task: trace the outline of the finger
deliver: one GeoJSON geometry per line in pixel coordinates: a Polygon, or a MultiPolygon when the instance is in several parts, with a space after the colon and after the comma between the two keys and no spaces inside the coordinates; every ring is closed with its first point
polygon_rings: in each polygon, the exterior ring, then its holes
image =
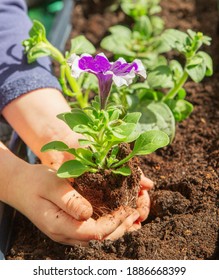
{"type": "Polygon", "coordinates": [[[92,215],[93,213],[93,209],[90,203],[83,197],[74,189],[72,187],[67,181],[68,180],[61,180],[60,184],[56,184],[57,187],[55,188],[52,186],[51,190],[45,194],[45,198],[47,198],[47,199],[55,204],[67,213],[77,220],[81,221],[89,219],[92,215]]]}
{"type": "Polygon", "coordinates": [[[125,234],[128,230],[129,229],[133,226],[134,222],[139,218],[139,213],[135,210],[133,210],[133,213],[127,217],[121,225],[114,231],[103,239],[106,239],[115,240],[119,238],[125,234]]]}
{"type": "MultiPolygon", "coordinates": [[[[130,208],[126,208],[120,207],[119,209],[111,213],[100,218],[96,221],[96,228],[91,234],[90,239],[101,240],[106,239],[104,238],[113,232],[122,224],[127,220],[127,218],[131,216],[132,218],[130,224],[134,223],[132,222],[138,219],[139,215],[139,213],[135,210],[130,208]]],[[[128,223],[127,227],[130,227],[128,223]]]]}
{"type": "Polygon", "coordinates": [[[143,170],[139,169],[141,173],[141,183],[140,181],[142,188],[149,190],[153,188],[154,186],[154,182],[148,178],[146,177],[145,176],[142,171],[143,170]]]}
{"type": "Polygon", "coordinates": [[[95,220],[90,219],[82,224],[84,225],[80,227],[77,232],[80,236],[81,239],[84,240],[84,238],[91,240],[101,240],[105,239],[105,237],[114,232],[121,224],[125,223],[126,219],[131,216],[131,218],[127,221],[131,222],[125,227],[129,228],[133,223],[135,221],[139,218],[139,212],[135,210],[130,208],[126,208],[120,207],[119,209],[115,211],[110,214],[104,216],[95,221],[95,220]],[[92,222],[96,222],[93,225],[92,222]],[[85,233],[86,231],[86,235],[85,237],[85,233]]]}
{"type": "Polygon", "coordinates": [[[115,231],[122,222],[122,228],[113,235],[115,239],[123,235],[126,230],[138,219],[139,215],[136,209],[130,216],[130,211],[126,211],[122,208],[110,215],[103,217],[96,221],[90,218],[86,221],[81,222],[74,219],[69,215],[52,203],[42,198],[40,210],[36,215],[35,219],[31,219],[34,224],[43,232],[54,241],[64,244],[72,245],[75,244],[79,244],[83,246],[87,246],[90,240],[103,240],[104,237],[110,233],[115,231]],[[127,215],[129,217],[126,219],[127,215]]]}
{"type": "MultiPolygon", "coordinates": [[[[47,200],[43,198],[38,198],[38,206],[39,204],[38,210],[33,211],[33,213],[24,213],[40,230],[54,241],[58,241],[57,237],[61,235],[65,236],[65,228],[68,227],[68,223],[65,223],[65,227],[62,229],[63,224],[62,219],[59,219],[59,215],[61,210],[63,212],[58,206],[47,200]],[[63,230],[63,235],[62,233],[63,230]]],[[[70,217],[67,213],[65,215],[70,217]]],[[[60,239],[60,241],[65,241],[63,240],[60,239]]]]}
{"type": "Polygon", "coordinates": [[[40,212],[36,213],[35,217],[29,217],[32,222],[43,232],[51,239],[62,244],[72,245],[77,244],[84,246],[87,246],[90,240],[87,231],[89,228],[92,228],[95,221],[92,219],[88,219],[92,221],[89,223],[89,227],[87,222],[82,222],[78,221],[73,218],[54,204],[44,199],[41,199],[40,208],[40,212]],[[76,231],[83,226],[84,230],[81,235],[76,231]],[[85,226],[82,224],[85,223],[85,226]]]}
{"type": "Polygon", "coordinates": [[[137,205],[137,211],[139,212],[140,216],[138,220],[138,221],[142,222],[143,221],[148,217],[150,210],[150,198],[147,190],[141,190],[139,194],[139,196],[136,203],[137,205]]]}
{"type": "Polygon", "coordinates": [[[154,186],[154,185],[153,181],[143,175],[141,175],[141,181],[140,182],[142,186],[143,187],[148,190],[152,189],[154,186]]]}
{"type": "MultiPolygon", "coordinates": [[[[106,236],[115,231],[120,224],[130,215],[130,209],[128,211],[121,207],[120,209],[108,215],[102,217],[97,220],[91,219],[91,218],[85,221],[79,221],[75,220],[69,215],[62,210],[58,210],[56,206],[52,207],[50,211],[47,211],[47,215],[43,215],[47,217],[47,226],[50,225],[50,229],[48,234],[52,239],[62,243],[67,240],[70,244],[76,240],[82,243],[87,242],[90,240],[103,240],[105,236],[106,236]]],[[[128,223],[126,227],[129,228],[137,218],[138,220],[139,214],[135,209],[135,217],[132,210],[132,215],[133,217],[130,223],[128,223]]]]}
{"type": "Polygon", "coordinates": [[[139,230],[141,227],[141,223],[137,221],[128,229],[128,232],[131,232],[139,230]]]}

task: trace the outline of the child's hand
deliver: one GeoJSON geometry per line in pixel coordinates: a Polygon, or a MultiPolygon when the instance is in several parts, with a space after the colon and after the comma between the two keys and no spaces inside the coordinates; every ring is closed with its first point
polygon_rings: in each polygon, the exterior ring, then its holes
{"type": "Polygon", "coordinates": [[[125,209],[121,208],[106,216],[102,217],[97,220],[90,218],[92,214],[92,207],[89,202],[76,192],[66,180],[58,178],[54,170],[42,165],[31,165],[22,163],[17,169],[14,179],[11,179],[8,188],[8,194],[5,202],[16,208],[26,216],[44,233],[53,240],[61,243],[70,245],[77,244],[86,245],[91,239],[101,240],[106,239],[116,239],[122,236],[133,224],[139,217],[138,211],[131,209],[125,209]]]}

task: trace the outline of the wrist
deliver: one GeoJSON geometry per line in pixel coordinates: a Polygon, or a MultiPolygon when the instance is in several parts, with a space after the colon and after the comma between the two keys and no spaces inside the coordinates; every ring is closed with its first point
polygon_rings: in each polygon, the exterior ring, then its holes
{"type": "MultiPolygon", "coordinates": [[[[79,136],[75,133],[62,121],[56,117],[59,113],[67,112],[71,110],[68,104],[60,92],[55,89],[48,88],[46,89],[39,89],[23,95],[9,103],[3,110],[3,115],[28,146],[40,160],[45,161],[45,155],[40,152],[41,147],[48,142],[56,140],[60,140],[73,147],[77,147],[78,143],[77,140],[79,136]]],[[[46,156],[52,159],[58,157],[53,153],[51,153],[46,156]]]]}

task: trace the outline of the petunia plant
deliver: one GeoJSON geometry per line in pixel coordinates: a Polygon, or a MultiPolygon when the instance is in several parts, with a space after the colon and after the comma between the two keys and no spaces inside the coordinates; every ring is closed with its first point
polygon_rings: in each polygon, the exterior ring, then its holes
{"type": "Polygon", "coordinates": [[[73,108],[70,112],[62,113],[56,117],[62,120],[74,131],[84,136],[79,141],[81,147],[77,149],[68,146],[64,143],[60,141],[54,141],[49,143],[42,147],[43,152],[53,149],[67,152],[73,155],[74,159],[66,162],[61,166],[57,172],[58,176],[64,178],[74,177],[75,178],[86,172],[101,172],[101,170],[109,170],[113,173],[127,176],[132,174],[128,164],[130,159],[136,156],[149,154],[157,149],[168,145],[169,141],[169,137],[164,132],[157,130],[146,131],[142,132],[139,128],[139,120],[142,114],[138,112],[124,113],[124,108],[120,105],[116,105],[112,103],[108,102],[111,88],[113,83],[118,87],[123,86],[129,86],[137,74],[146,79],[146,72],[140,60],[135,60],[131,63],[127,63],[122,57],[114,62],[110,62],[104,54],[100,53],[94,57],[88,54],[83,54],[80,56],[73,54],[68,58],[68,64],[71,69],[71,75],[77,79],[85,72],[94,74],[97,77],[99,86],[99,96],[92,101],[91,106],[84,108],[73,108]],[[122,143],[133,143],[133,148],[129,154],[122,159],[118,158],[119,149],[122,143]]]}

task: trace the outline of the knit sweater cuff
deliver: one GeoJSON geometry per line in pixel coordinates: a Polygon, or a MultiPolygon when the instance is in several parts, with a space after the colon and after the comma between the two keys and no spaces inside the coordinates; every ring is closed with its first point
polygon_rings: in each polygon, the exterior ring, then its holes
{"type": "Polygon", "coordinates": [[[38,71],[36,71],[32,74],[28,74],[28,72],[24,77],[24,75],[18,78],[20,79],[11,80],[5,83],[1,86],[0,87],[1,96],[0,111],[1,112],[3,108],[13,100],[22,95],[32,91],[35,90],[43,88],[54,88],[61,91],[61,88],[59,83],[57,79],[50,74],[52,73],[45,74],[45,71],[43,74],[38,71]]]}

